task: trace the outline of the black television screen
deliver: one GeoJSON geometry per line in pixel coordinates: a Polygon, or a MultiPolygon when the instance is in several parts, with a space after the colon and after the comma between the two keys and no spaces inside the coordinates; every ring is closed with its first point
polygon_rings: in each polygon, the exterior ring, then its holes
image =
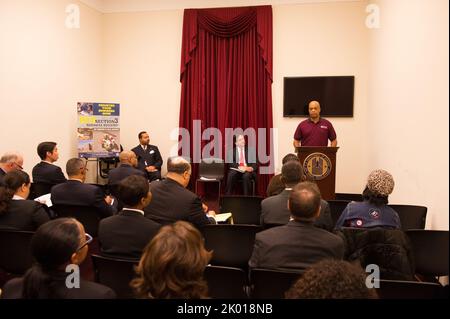
{"type": "Polygon", "coordinates": [[[299,117],[308,116],[308,103],[313,100],[317,100],[321,106],[321,115],[332,117],[353,117],[354,80],[354,76],[319,76],[315,77],[284,77],[284,104],[283,113],[284,117],[299,117]]]}

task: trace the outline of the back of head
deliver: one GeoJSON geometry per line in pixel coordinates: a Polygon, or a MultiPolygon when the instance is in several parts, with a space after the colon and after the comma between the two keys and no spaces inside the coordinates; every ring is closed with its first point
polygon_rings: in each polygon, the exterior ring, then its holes
{"type": "Polygon", "coordinates": [[[203,240],[199,231],[192,225],[183,221],[178,221],[176,223],[162,227],[158,233],[145,248],[138,267],[137,272],[139,277],[131,282],[138,296],[144,298],[170,299],[174,298],[193,299],[206,297],[207,293],[207,286],[203,279],[203,272],[211,257],[211,253],[205,250],[203,240]]]}
{"type": "Polygon", "coordinates": [[[55,148],[57,144],[54,142],[41,142],[37,147],[37,153],[41,160],[45,160],[47,153],[48,152],[52,153],[55,148]]]}
{"type": "Polygon", "coordinates": [[[26,185],[30,184],[30,180],[29,176],[26,172],[17,170],[15,171],[11,171],[4,176],[3,182],[3,186],[0,187],[0,215],[6,212],[10,201],[15,193],[22,185],[26,185]]]}
{"type": "Polygon", "coordinates": [[[17,159],[21,156],[18,153],[10,152],[6,153],[4,153],[0,158],[0,164],[4,164],[13,162],[17,161],[17,159]]]}
{"type": "Polygon", "coordinates": [[[132,159],[132,158],[136,157],[135,153],[132,151],[122,151],[119,155],[119,159],[120,163],[131,163],[132,159]]]}
{"type": "Polygon", "coordinates": [[[369,176],[368,176],[366,188],[363,192],[363,198],[373,204],[379,206],[388,204],[388,197],[392,192],[394,188],[395,184],[393,177],[390,173],[384,170],[379,169],[371,172],[369,176]]]}
{"type": "Polygon", "coordinates": [[[302,167],[300,163],[296,161],[289,161],[283,165],[281,174],[283,183],[288,186],[293,186],[301,182],[302,176],[303,175],[302,171],[302,167]]]}
{"type": "Polygon", "coordinates": [[[191,171],[191,166],[187,160],[180,156],[175,156],[177,157],[170,157],[168,160],[167,165],[167,169],[168,173],[174,173],[180,175],[187,171],[191,171]]]}
{"type": "Polygon", "coordinates": [[[134,207],[139,204],[142,198],[146,197],[149,191],[149,184],[146,178],[136,175],[131,175],[122,180],[118,185],[117,191],[118,199],[124,203],[128,207],[134,207]]]}
{"type": "Polygon", "coordinates": [[[289,199],[289,208],[294,219],[302,221],[306,221],[313,220],[318,214],[320,208],[321,198],[320,191],[315,183],[309,182],[301,182],[294,187],[291,192],[289,199]]]}
{"type": "Polygon", "coordinates": [[[295,161],[300,162],[300,161],[297,155],[292,153],[288,153],[290,154],[285,155],[282,160],[282,163],[283,165],[290,161],[295,161]]]}
{"type": "Polygon", "coordinates": [[[377,294],[374,288],[368,288],[365,283],[367,275],[359,266],[353,265],[346,261],[334,260],[324,260],[314,265],[305,272],[301,277],[291,288],[286,294],[286,298],[291,299],[372,299],[377,298],[377,294]]]}
{"type": "Polygon", "coordinates": [[[81,169],[85,167],[86,164],[84,159],[80,158],[72,158],[68,160],[66,164],[66,172],[69,177],[72,176],[79,175],[81,171],[81,169]]]}
{"type": "Polygon", "coordinates": [[[58,298],[51,286],[53,275],[58,272],[64,272],[66,264],[70,263],[72,254],[76,252],[79,246],[80,240],[80,230],[76,220],[71,218],[60,218],[50,221],[40,226],[34,235],[31,242],[31,251],[35,261],[34,265],[27,272],[24,277],[23,297],[27,299],[44,298],[58,298]]]}

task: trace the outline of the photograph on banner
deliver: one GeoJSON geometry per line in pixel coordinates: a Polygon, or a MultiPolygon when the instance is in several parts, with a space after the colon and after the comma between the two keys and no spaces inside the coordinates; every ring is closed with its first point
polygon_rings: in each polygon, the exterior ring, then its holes
{"type": "Polygon", "coordinates": [[[78,142],[78,149],[79,157],[90,158],[118,157],[120,150],[120,104],[114,103],[77,102],[78,126],[77,130],[78,142]]]}

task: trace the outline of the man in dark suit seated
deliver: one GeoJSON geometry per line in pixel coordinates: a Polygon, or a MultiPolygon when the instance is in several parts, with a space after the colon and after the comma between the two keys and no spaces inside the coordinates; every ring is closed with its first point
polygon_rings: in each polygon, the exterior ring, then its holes
{"type": "Polygon", "coordinates": [[[108,186],[118,185],[121,181],[127,177],[132,175],[136,175],[141,176],[147,178],[147,175],[141,170],[136,169],[137,165],[137,158],[136,154],[132,151],[124,151],[120,153],[119,158],[120,162],[120,166],[109,171],[108,178],[108,186]]]}
{"type": "Polygon", "coordinates": [[[145,216],[163,225],[172,223],[179,220],[183,220],[191,223],[198,227],[207,224],[215,224],[215,211],[207,211],[206,205],[203,205],[199,197],[194,193],[186,189],[190,179],[191,173],[191,166],[188,161],[181,157],[168,158],[167,168],[168,172],[165,179],[161,181],[155,181],[150,184],[150,190],[152,194],[152,201],[144,210],[145,216]]]}
{"type": "Polygon", "coordinates": [[[161,155],[157,146],[149,144],[150,140],[148,132],[143,131],[138,134],[140,144],[131,150],[137,155],[138,161],[138,168],[147,174],[147,177],[150,182],[156,180],[161,179],[161,169],[163,162],[161,155]]]}
{"type": "Polygon", "coordinates": [[[41,183],[45,184],[54,185],[65,182],[66,179],[60,167],[54,164],[58,159],[59,157],[57,145],[55,142],[43,142],[38,145],[37,150],[38,155],[41,159],[41,162],[35,165],[32,171],[32,177],[34,183],[41,183]]]}
{"type": "Polygon", "coordinates": [[[232,151],[227,154],[226,162],[229,163],[229,167],[225,193],[230,196],[237,182],[242,180],[243,195],[251,195],[252,184],[256,179],[256,173],[258,167],[256,157],[256,150],[246,146],[244,135],[237,135],[236,138],[235,146],[232,151]]]}
{"type": "MultiPolygon", "coordinates": [[[[304,177],[301,164],[297,161],[289,161],[282,166],[281,180],[285,186],[284,190],[280,194],[266,198],[261,203],[261,225],[274,224],[286,224],[289,222],[291,214],[287,203],[293,187],[302,181],[304,177]]],[[[334,227],[328,202],[321,199],[320,208],[320,215],[314,222],[315,226],[331,231],[334,227]]]]}
{"type": "Polygon", "coordinates": [[[3,184],[3,179],[6,174],[12,171],[17,170],[23,170],[23,159],[22,155],[19,154],[14,152],[8,152],[4,154],[3,154],[1,158],[0,159],[0,186],[4,185],[3,184]]]}
{"type": "Polygon", "coordinates": [[[340,237],[325,230],[315,227],[313,224],[320,214],[320,203],[321,197],[320,192],[316,184],[309,182],[302,182],[295,186],[291,192],[288,203],[292,219],[287,225],[272,228],[256,234],[254,249],[248,265],[252,268],[261,268],[279,270],[295,271],[302,272],[315,263],[325,259],[342,259],[344,254],[344,245],[343,241],[340,237]]]}
{"type": "Polygon", "coordinates": [[[148,243],[157,233],[161,225],[145,217],[143,209],[150,203],[152,196],[149,190],[149,183],[143,176],[131,175],[122,180],[118,185],[117,193],[118,197],[125,207],[116,215],[101,220],[99,227],[99,240],[102,254],[114,257],[125,258],[139,259],[144,248],[148,243]]]}
{"type": "Polygon", "coordinates": [[[81,158],[73,158],[68,160],[66,167],[66,172],[69,178],[66,182],[54,186],[51,190],[51,200],[53,205],[63,205],[88,206],[97,209],[101,218],[108,217],[117,211],[112,204],[113,200],[110,196],[105,196],[100,187],[94,185],[84,184],[87,170],[85,160],[81,158]]]}

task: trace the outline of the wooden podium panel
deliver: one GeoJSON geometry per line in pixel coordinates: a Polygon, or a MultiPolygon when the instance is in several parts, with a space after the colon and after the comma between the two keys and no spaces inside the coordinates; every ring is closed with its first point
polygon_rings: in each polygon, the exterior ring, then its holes
{"type": "Polygon", "coordinates": [[[296,150],[297,155],[302,165],[304,174],[307,176],[307,180],[314,180],[317,184],[321,192],[322,198],[325,200],[335,200],[335,189],[336,167],[336,154],[339,147],[308,147],[297,147],[296,150]]]}

